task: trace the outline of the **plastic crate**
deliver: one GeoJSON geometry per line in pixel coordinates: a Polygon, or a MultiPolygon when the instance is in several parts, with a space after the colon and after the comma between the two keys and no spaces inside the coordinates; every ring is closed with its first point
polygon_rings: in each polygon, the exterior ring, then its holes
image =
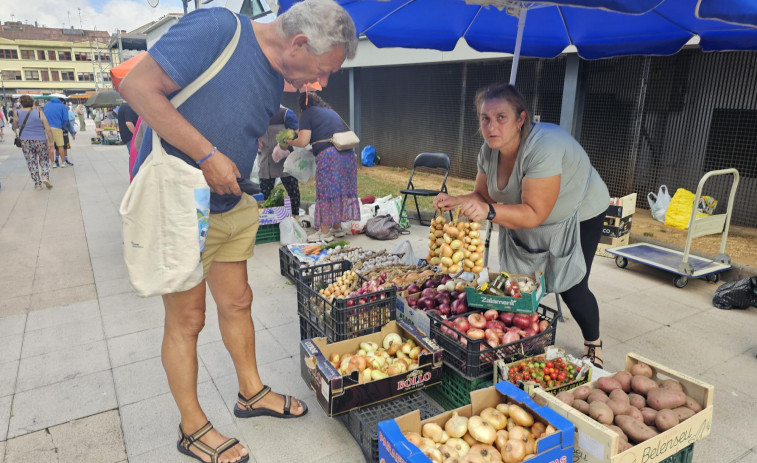
{"type": "MultiPolygon", "coordinates": [[[[543,353],[546,347],[554,344],[557,324],[557,311],[540,304],[537,311],[541,319],[549,321],[549,327],[541,333],[506,345],[495,347],[488,347],[484,339],[475,339],[469,338],[453,327],[446,326],[446,332],[441,331],[443,320],[438,314],[432,312],[428,313],[430,324],[430,335],[444,351],[443,358],[447,363],[465,375],[476,378],[493,374],[493,361],[500,358],[507,362],[543,353]],[[460,342],[463,338],[466,345],[464,347],[460,342]],[[482,350],[482,345],[486,346],[482,350]]],[[[471,315],[469,313],[448,318],[453,321],[457,318],[471,315]]]]}
{"type": "Polygon", "coordinates": [[[396,318],[396,290],[394,286],[376,292],[350,298],[336,299],[330,302],[318,292],[333,282],[346,271],[352,269],[352,263],[348,261],[340,261],[312,266],[296,270],[296,281],[298,297],[298,314],[312,323],[322,331],[329,342],[335,342],[358,337],[380,331],[382,326],[396,318]]]}
{"type": "Polygon", "coordinates": [[[658,463],[692,463],[693,459],[694,451],[694,444],[691,444],[670,457],[663,460],[658,463]]]}
{"type": "Polygon", "coordinates": [[[258,231],[256,237],[255,244],[260,244],[278,241],[280,241],[280,235],[279,224],[272,224],[270,225],[263,225],[259,226],[258,231]]]}
{"type": "Polygon", "coordinates": [[[422,420],[444,413],[444,409],[431,398],[423,392],[419,392],[402,396],[394,400],[356,410],[338,417],[359,444],[367,462],[378,462],[378,422],[398,417],[418,409],[422,420]]]}
{"type": "Polygon", "coordinates": [[[300,262],[285,245],[279,248],[280,274],[290,281],[294,283],[296,276],[296,271],[300,266],[300,262]]]}
{"type": "Polygon", "coordinates": [[[471,403],[470,392],[488,387],[493,386],[493,376],[488,374],[479,378],[471,378],[464,375],[453,368],[445,362],[443,366],[441,383],[435,386],[426,389],[427,394],[438,402],[446,410],[453,410],[471,403]]]}
{"type": "Polygon", "coordinates": [[[307,319],[301,316],[299,317],[300,331],[300,340],[317,338],[320,337],[325,337],[325,333],[307,319]]]}

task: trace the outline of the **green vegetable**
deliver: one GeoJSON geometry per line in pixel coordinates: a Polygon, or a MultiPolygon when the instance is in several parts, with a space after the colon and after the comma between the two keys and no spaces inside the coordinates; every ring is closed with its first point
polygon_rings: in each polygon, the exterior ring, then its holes
{"type": "Polygon", "coordinates": [[[279,187],[274,189],[269,196],[263,203],[263,207],[265,208],[283,206],[284,204],[284,189],[279,187]]]}
{"type": "Polygon", "coordinates": [[[324,248],[327,249],[332,249],[337,247],[338,246],[344,247],[350,244],[350,242],[345,240],[336,240],[327,244],[324,248]]]}
{"type": "Polygon", "coordinates": [[[278,144],[279,144],[281,148],[287,148],[288,145],[283,140],[287,139],[293,140],[297,138],[297,133],[292,129],[283,129],[276,134],[276,140],[278,144]]]}

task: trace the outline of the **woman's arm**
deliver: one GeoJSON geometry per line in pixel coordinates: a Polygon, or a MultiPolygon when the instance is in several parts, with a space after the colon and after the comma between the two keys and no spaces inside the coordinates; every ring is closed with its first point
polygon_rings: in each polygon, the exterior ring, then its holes
{"type": "Polygon", "coordinates": [[[18,120],[17,112],[15,108],[13,111],[13,122],[12,126],[14,133],[16,133],[18,129],[17,118],[18,120]]]}
{"type": "Polygon", "coordinates": [[[435,209],[450,210],[460,205],[470,201],[483,201],[489,203],[493,203],[494,202],[489,195],[486,186],[487,182],[487,178],[486,174],[478,173],[475,180],[474,189],[471,193],[455,196],[444,193],[441,193],[434,198],[433,204],[435,209]]]}
{"type": "Polygon", "coordinates": [[[285,140],[290,146],[299,147],[303,147],[307,146],[310,142],[312,132],[313,131],[309,130],[302,129],[297,131],[298,135],[296,139],[292,140],[285,140]]]}
{"type": "MultiPolygon", "coordinates": [[[[493,223],[512,229],[534,228],[542,224],[552,211],[559,195],[561,174],[544,178],[523,178],[521,185],[521,203],[516,205],[494,204],[496,214],[493,223]]],[[[472,220],[478,221],[486,219],[489,212],[489,206],[484,202],[472,200],[463,205],[461,211],[465,216],[472,220]]]]}

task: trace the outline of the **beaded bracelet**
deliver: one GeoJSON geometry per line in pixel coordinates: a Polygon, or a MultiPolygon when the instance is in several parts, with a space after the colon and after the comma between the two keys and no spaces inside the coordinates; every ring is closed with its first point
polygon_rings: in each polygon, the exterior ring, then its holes
{"type": "Polygon", "coordinates": [[[198,164],[198,165],[205,161],[209,158],[217,151],[217,147],[214,147],[212,151],[207,155],[201,159],[195,162],[198,164]]]}

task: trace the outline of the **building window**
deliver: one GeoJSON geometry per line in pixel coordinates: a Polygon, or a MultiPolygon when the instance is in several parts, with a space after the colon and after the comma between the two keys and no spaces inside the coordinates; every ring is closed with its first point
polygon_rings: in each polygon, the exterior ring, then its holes
{"type": "Polygon", "coordinates": [[[110,59],[109,55],[106,53],[100,53],[99,58],[100,61],[109,61],[110,59]]]}
{"type": "Polygon", "coordinates": [[[35,51],[33,50],[21,50],[21,55],[22,59],[29,60],[35,60],[36,56],[35,51]]]}
{"type": "Polygon", "coordinates": [[[90,60],[89,55],[88,53],[84,52],[76,52],[75,55],[75,60],[78,61],[88,61],[90,60]]]}
{"type": "Polygon", "coordinates": [[[50,80],[49,76],[49,72],[45,70],[41,70],[43,71],[40,71],[41,79],[43,81],[48,81],[50,80]]]}
{"type": "Polygon", "coordinates": [[[9,71],[5,70],[7,71],[2,71],[2,79],[6,81],[21,80],[22,80],[22,76],[21,71],[9,71]]]}
{"type": "Polygon", "coordinates": [[[40,60],[45,60],[45,51],[43,50],[37,50],[37,59],[40,60]]]}
{"type": "Polygon", "coordinates": [[[71,61],[71,52],[65,52],[59,51],[58,54],[58,59],[60,60],[64,60],[71,61]]]}
{"type": "Polygon", "coordinates": [[[0,59],[18,59],[18,52],[17,50],[5,49],[0,49],[0,59]]]}
{"type": "Polygon", "coordinates": [[[101,74],[100,72],[100,78],[102,82],[111,82],[112,79],[111,78],[110,74],[106,72],[102,72],[101,74]]]}
{"type": "Polygon", "coordinates": [[[47,55],[48,53],[48,60],[57,60],[57,58],[56,54],[54,50],[48,50],[47,55]]]}
{"type": "Polygon", "coordinates": [[[39,80],[39,71],[33,70],[35,71],[32,71],[28,70],[24,72],[25,74],[25,80],[39,80]]]}
{"type": "Polygon", "coordinates": [[[90,82],[94,81],[94,74],[92,73],[85,72],[83,73],[78,73],[78,81],[83,82],[81,81],[90,82]]]}
{"type": "Polygon", "coordinates": [[[51,71],[51,75],[52,79],[51,80],[56,82],[59,81],[60,81],[60,79],[58,71],[51,71]]]}
{"type": "Polygon", "coordinates": [[[74,71],[60,71],[62,81],[75,81],[74,71]]]}

